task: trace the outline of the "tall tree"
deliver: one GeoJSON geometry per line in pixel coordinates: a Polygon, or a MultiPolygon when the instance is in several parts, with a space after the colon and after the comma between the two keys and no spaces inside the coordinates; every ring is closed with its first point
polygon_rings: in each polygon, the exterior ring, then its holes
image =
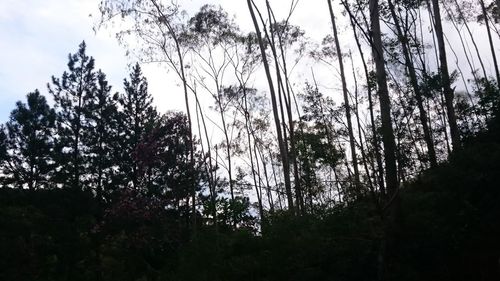
{"type": "Polygon", "coordinates": [[[233,115],[228,112],[230,103],[232,102],[233,96],[227,95],[223,88],[224,78],[230,62],[230,58],[231,54],[228,53],[228,45],[233,43],[238,37],[238,29],[227,13],[222,8],[211,5],[204,5],[200,9],[189,21],[189,31],[191,36],[192,46],[192,50],[198,58],[199,64],[193,65],[193,68],[199,68],[203,71],[194,70],[197,84],[201,85],[214,99],[216,109],[220,115],[221,127],[225,142],[223,145],[225,149],[227,162],[227,169],[229,180],[229,188],[231,199],[235,200],[232,151],[233,143],[231,131],[232,126],[231,121],[227,115],[233,115]]]}
{"type": "Polygon", "coordinates": [[[497,84],[500,89],[500,73],[498,65],[498,63],[491,33],[489,16],[485,5],[484,0],[479,0],[479,3],[481,8],[482,14],[487,32],[492,59],[495,71],[495,77],[497,81],[497,84]]]}
{"type": "MultiPolygon", "coordinates": [[[[27,103],[17,102],[16,107],[11,113],[10,118],[6,125],[7,129],[7,135],[4,142],[5,146],[0,153],[4,155],[6,159],[2,166],[4,184],[32,190],[44,187],[46,188],[52,186],[51,180],[54,170],[53,152],[54,146],[55,112],[47,103],[46,99],[37,91],[27,94],[27,103]]],[[[6,136],[2,133],[0,139],[6,136]]]]}
{"type": "Polygon", "coordinates": [[[294,209],[293,196],[291,187],[290,176],[290,168],[288,154],[283,137],[278,107],[274,85],[266,52],[265,44],[263,38],[261,34],[260,27],[255,14],[254,7],[254,2],[251,0],[247,0],[248,9],[249,9],[254,27],[261,52],[261,56],[265,71],[266,77],[268,84],[271,98],[273,115],[275,124],[279,147],[280,153],[281,161],[283,165],[283,170],[285,185],[285,190],[289,208],[292,210],[294,209]]]}
{"type": "Polygon", "coordinates": [[[110,194],[117,186],[119,178],[114,167],[117,167],[115,156],[124,150],[118,146],[118,113],[116,104],[118,96],[117,94],[111,95],[111,87],[106,79],[106,75],[101,71],[97,71],[97,85],[94,96],[92,95],[85,110],[85,117],[87,120],[87,126],[83,133],[83,142],[87,150],[88,156],[86,161],[89,163],[88,169],[89,185],[96,190],[97,196],[103,199],[109,199],[110,194]]]}
{"type": "Polygon", "coordinates": [[[420,122],[422,126],[425,140],[427,146],[428,154],[431,166],[434,167],[437,165],[437,159],[431,132],[429,126],[428,115],[424,107],[424,102],[413,61],[411,57],[409,44],[410,38],[403,33],[403,29],[400,23],[400,19],[398,17],[396,13],[396,9],[392,1],[393,0],[388,0],[389,9],[396,29],[396,35],[401,45],[403,53],[405,65],[409,74],[409,79],[412,86],[419,111],[420,122]]]}
{"type": "Polygon", "coordinates": [[[341,78],[342,88],[344,100],[345,113],[347,122],[347,127],[348,131],[350,148],[351,152],[352,163],[354,171],[354,183],[355,189],[352,195],[357,196],[361,193],[361,187],[358,164],[357,156],[356,151],[356,141],[354,136],[352,123],[351,116],[351,108],[349,100],[349,96],[346,79],[343,61],[343,58],[339,40],[338,35],[336,22],[331,0],[327,0],[334,39],[336,51],[339,67],[341,78]]]}
{"type": "Polygon", "coordinates": [[[370,0],[369,5],[371,25],[371,39],[373,59],[374,59],[376,68],[376,76],[380,106],[381,118],[382,123],[381,126],[382,138],[384,149],[386,176],[386,183],[388,194],[392,197],[397,191],[398,187],[398,183],[395,152],[396,152],[396,146],[394,137],[394,133],[392,125],[391,108],[391,103],[387,83],[387,77],[384,58],[384,51],[380,26],[379,5],[377,0],[370,0]]]}
{"type": "Polygon", "coordinates": [[[138,164],[134,156],[136,150],[139,145],[153,129],[156,121],[159,117],[155,109],[152,105],[152,97],[148,91],[148,84],[146,79],[143,75],[138,63],[132,69],[129,79],[124,79],[124,93],[119,96],[118,101],[120,108],[119,118],[117,123],[119,139],[116,153],[121,161],[117,162],[119,167],[118,171],[123,185],[139,189],[141,181],[138,164]]]}
{"type": "Polygon", "coordinates": [[[460,134],[458,129],[457,120],[455,112],[453,100],[454,100],[454,92],[451,86],[451,81],[449,73],[446,52],[441,16],[439,0],[430,0],[432,4],[433,20],[439,53],[439,65],[441,80],[445,101],[446,110],[453,148],[456,149],[460,148],[460,134]]]}
{"type": "Polygon", "coordinates": [[[58,170],[57,181],[66,186],[70,186],[77,189],[81,188],[82,181],[81,176],[86,170],[88,165],[85,158],[85,149],[82,138],[87,124],[85,113],[96,90],[96,74],[94,70],[94,59],[86,54],[86,43],[82,42],[77,53],[69,55],[68,70],[64,72],[61,78],[52,77],[52,85],[48,85],[49,91],[53,96],[57,113],[57,161],[60,166],[58,170]]]}
{"type": "MultiPolygon", "coordinates": [[[[181,81],[183,91],[189,130],[191,139],[193,139],[192,121],[189,94],[189,91],[194,89],[188,84],[188,79],[186,73],[186,68],[185,57],[188,52],[188,48],[184,43],[186,32],[185,25],[183,18],[184,13],[176,2],[171,2],[165,5],[161,1],[155,0],[105,0],[100,2],[101,20],[101,25],[111,22],[118,16],[123,20],[130,19],[134,26],[130,29],[123,30],[117,34],[120,40],[128,35],[135,35],[140,41],[140,45],[139,50],[147,49],[148,51],[140,54],[142,59],[146,61],[164,62],[178,77],[181,81]]],[[[196,214],[196,186],[192,186],[191,211],[196,214]]],[[[192,146],[190,155],[193,162],[194,160],[194,148],[192,146]]],[[[196,216],[193,215],[193,228],[196,224],[196,216]]]]}

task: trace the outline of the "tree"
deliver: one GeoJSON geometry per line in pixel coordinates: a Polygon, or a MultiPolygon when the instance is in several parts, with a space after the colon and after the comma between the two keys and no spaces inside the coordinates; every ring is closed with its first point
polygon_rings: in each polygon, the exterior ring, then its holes
{"type": "Polygon", "coordinates": [[[118,100],[118,104],[120,108],[118,119],[118,145],[115,147],[118,160],[118,172],[121,183],[124,187],[140,188],[140,184],[141,180],[139,170],[139,165],[134,156],[139,145],[152,131],[155,127],[159,116],[152,104],[152,98],[148,91],[148,84],[146,79],[143,75],[138,63],[132,69],[129,80],[124,79],[124,93],[119,95],[118,100]]]}
{"type": "Polygon", "coordinates": [[[56,146],[57,150],[56,161],[59,164],[56,181],[67,187],[71,187],[76,189],[80,189],[83,181],[81,175],[87,171],[88,164],[86,161],[86,149],[84,146],[83,134],[89,124],[85,114],[91,100],[92,100],[96,90],[96,74],[94,70],[94,59],[86,54],[86,43],[82,42],[77,53],[69,55],[68,70],[64,72],[61,78],[52,77],[52,85],[48,85],[49,93],[53,96],[57,113],[57,133],[56,146]]]}
{"type": "Polygon", "coordinates": [[[261,52],[261,56],[265,71],[270,93],[271,98],[273,115],[275,124],[278,141],[279,148],[280,152],[281,161],[283,165],[283,173],[285,184],[285,188],[288,205],[289,209],[294,210],[293,196],[291,187],[290,176],[290,168],[288,154],[281,127],[281,123],[278,111],[278,107],[274,85],[270,69],[269,63],[267,59],[266,51],[263,38],[262,37],[259,25],[254,9],[254,4],[252,0],[247,0],[248,9],[249,9],[261,52]]]}
{"type": "Polygon", "coordinates": [[[393,196],[396,194],[398,187],[398,183],[395,152],[396,148],[392,124],[391,109],[391,103],[389,93],[387,86],[387,77],[385,67],[384,55],[380,25],[378,0],[370,0],[369,4],[371,25],[371,36],[372,52],[376,68],[376,77],[377,81],[382,125],[381,129],[382,133],[382,138],[384,149],[387,189],[389,196],[393,196]]]}
{"type": "Polygon", "coordinates": [[[7,131],[7,136],[3,131],[0,135],[0,141],[3,145],[0,154],[6,159],[3,163],[4,184],[21,188],[27,188],[31,190],[52,187],[53,183],[51,182],[54,169],[53,153],[54,147],[55,112],[47,103],[46,98],[37,91],[27,94],[27,103],[17,102],[16,107],[11,113],[10,118],[6,125],[7,131]]]}
{"type": "Polygon", "coordinates": [[[0,126],[0,163],[2,163],[6,160],[8,155],[7,152],[7,138],[6,129],[4,125],[2,123],[0,126]]]}
{"type": "Polygon", "coordinates": [[[398,17],[392,0],[388,0],[389,9],[396,29],[396,35],[401,45],[404,57],[405,65],[408,71],[409,77],[410,82],[412,86],[419,111],[420,122],[422,126],[424,134],[424,138],[426,143],[431,167],[437,167],[437,159],[431,132],[428,124],[429,124],[427,113],[424,107],[423,95],[422,95],[416,72],[410,52],[409,45],[409,40],[408,36],[405,36],[398,17]]]}
{"type": "Polygon", "coordinates": [[[352,163],[354,171],[354,182],[355,190],[351,193],[356,196],[361,193],[361,187],[358,164],[356,152],[356,140],[354,136],[352,123],[351,116],[351,111],[348,92],[341,48],[340,46],[337,29],[334,12],[333,11],[331,0],[327,0],[328,4],[334,39],[338,62],[340,71],[344,101],[345,113],[347,121],[347,127],[349,136],[349,140],[351,153],[352,163]]]}
{"type": "Polygon", "coordinates": [[[83,142],[87,150],[88,156],[85,160],[89,163],[87,172],[89,178],[88,182],[89,186],[95,189],[98,197],[109,200],[109,196],[112,191],[118,187],[118,183],[122,178],[123,175],[118,175],[115,168],[119,166],[115,163],[117,154],[123,152],[123,148],[119,146],[118,113],[116,104],[117,102],[118,94],[111,95],[111,87],[106,79],[106,76],[101,70],[96,73],[97,79],[97,87],[94,94],[91,97],[85,110],[85,116],[88,124],[86,130],[83,131],[83,142]]]}
{"type": "Polygon", "coordinates": [[[223,79],[226,74],[227,67],[230,63],[230,58],[232,54],[228,54],[228,45],[238,39],[238,28],[232,21],[227,14],[221,7],[217,7],[210,5],[204,5],[200,9],[188,22],[189,30],[189,35],[192,45],[191,49],[198,59],[199,64],[194,63],[191,67],[196,68],[195,73],[195,77],[197,84],[201,85],[211,95],[215,101],[215,108],[219,112],[221,123],[221,130],[224,136],[225,141],[224,145],[227,159],[227,169],[229,180],[229,188],[231,199],[235,200],[234,189],[232,151],[233,144],[231,133],[231,122],[226,115],[232,96],[226,95],[223,89],[223,79]]]}
{"type": "MultiPolygon", "coordinates": [[[[134,35],[138,37],[143,44],[138,50],[148,50],[141,53],[141,58],[146,61],[164,62],[178,77],[181,81],[183,90],[189,129],[191,139],[193,139],[192,121],[190,104],[189,99],[189,90],[193,90],[188,83],[186,72],[185,57],[188,52],[188,47],[184,43],[186,32],[185,24],[182,20],[184,14],[180,9],[178,4],[173,2],[167,5],[163,5],[160,1],[154,0],[149,0],[145,1],[139,0],[105,0],[100,3],[101,19],[101,25],[111,22],[115,17],[120,16],[122,20],[127,19],[132,20],[133,28],[120,31],[117,37],[122,40],[128,35],[134,35]]],[[[194,215],[196,212],[196,187],[193,185],[191,196],[192,203],[191,207],[194,215]]],[[[191,161],[194,161],[194,146],[191,149],[191,161]]],[[[193,226],[196,225],[196,216],[193,215],[193,226]]]]}
{"type": "Polygon", "coordinates": [[[451,137],[452,143],[454,149],[459,149],[461,143],[453,101],[454,97],[454,93],[451,87],[451,81],[447,63],[446,50],[443,31],[439,1],[437,0],[431,0],[432,4],[433,16],[433,21],[438,45],[439,53],[439,63],[441,79],[441,83],[444,93],[446,110],[451,137]]]}
{"type": "MultiPolygon", "coordinates": [[[[191,192],[190,186],[196,186],[196,190],[199,191],[201,182],[205,176],[202,170],[202,155],[196,150],[195,156],[194,167],[190,159],[190,148],[192,144],[190,143],[188,123],[186,115],[179,112],[169,112],[159,118],[156,126],[146,137],[137,148],[136,154],[141,170],[149,177],[148,182],[149,190],[154,194],[163,195],[175,206],[179,207],[181,202],[185,202],[189,199],[191,192]]],[[[186,214],[190,211],[186,208],[186,214]]]]}

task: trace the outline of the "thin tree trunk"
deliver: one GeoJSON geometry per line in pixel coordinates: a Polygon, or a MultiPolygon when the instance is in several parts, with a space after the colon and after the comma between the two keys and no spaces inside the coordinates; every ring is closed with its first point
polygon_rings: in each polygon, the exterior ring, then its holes
{"type": "MultiPolygon", "coordinates": [[[[293,118],[291,110],[290,92],[287,81],[288,81],[285,55],[283,49],[283,44],[280,36],[278,36],[278,44],[281,50],[282,66],[284,72],[283,75],[281,74],[279,56],[276,47],[276,43],[274,37],[275,33],[272,23],[270,26],[270,36],[266,31],[265,33],[266,37],[270,43],[270,47],[272,52],[275,63],[276,69],[277,82],[280,110],[282,118],[282,122],[285,147],[289,152],[288,156],[292,163],[294,176],[294,186],[297,212],[300,212],[303,204],[302,192],[300,186],[299,176],[295,150],[294,129],[293,118]],[[287,130],[285,120],[286,118],[288,121],[288,128],[289,134],[287,137],[287,130]],[[285,107],[287,118],[285,116],[285,112],[283,109],[283,103],[285,107]],[[288,148],[288,143],[290,143],[290,151],[288,148]],[[286,82],[286,90],[284,85],[286,82]]],[[[276,24],[276,21],[272,15],[272,10],[268,0],[266,2],[266,6],[269,20],[276,24]]],[[[264,25],[265,24],[262,18],[261,19],[264,25]]]]}
{"type": "MultiPolygon", "coordinates": [[[[184,68],[184,60],[183,55],[178,37],[176,33],[167,21],[163,21],[163,22],[167,28],[173,40],[174,40],[176,53],[178,57],[179,63],[179,67],[178,71],[182,80],[184,95],[188,124],[190,148],[190,166],[194,169],[195,164],[194,157],[194,148],[192,126],[192,120],[189,103],[189,97],[187,81],[184,68]]],[[[192,214],[192,223],[193,235],[197,234],[196,233],[197,216],[196,207],[196,184],[193,178],[193,182],[191,188],[191,196],[192,204],[191,208],[192,214]]],[[[150,0],[155,7],[158,13],[164,18],[168,18],[163,12],[160,7],[156,0],[150,0]]]]}
{"type": "MultiPolygon", "coordinates": [[[[470,38],[473,45],[481,67],[483,75],[486,80],[487,78],[486,70],[477,45],[472,32],[469,27],[461,8],[458,2],[454,0],[455,6],[458,12],[460,17],[464,19],[464,25],[470,38]]],[[[460,30],[457,25],[455,20],[452,16],[452,14],[445,6],[445,10],[450,18],[453,25],[457,31],[466,56],[466,59],[471,69],[474,78],[477,86],[479,84],[479,80],[475,72],[473,65],[470,60],[466,50],[465,43],[460,33],[460,30]]],[[[472,58],[472,54],[471,55],[472,58]]]]}
{"type": "Polygon", "coordinates": [[[448,122],[450,129],[451,138],[453,149],[460,149],[461,143],[460,138],[453,101],[454,97],[454,92],[451,87],[451,80],[449,75],[444,38],[442,23],[439,4],[439,0],[431,0],[434,17],[434,26],[435,28],[439,52],[440,71],[441,77],[441,81],[443,89],[445,100],[446,111],[448,118],[448,122]]]}
{"type": "Polygon", "coordinates": [[[381,130],[383,139],[386,171],[387,190],[389,195],[393,196],[396,192],[398,188],[397,170],[396,165],[395,150],[396,148],[392,124],[391,109],[391,103],[387,83],[387,78],[386,74],[381,33],[380,29],[379,14],[378,0],[370,0],[371,32],[372,30],[372,50],[376,68],[377,81],[378,87],[382,126],[381,130]]]}
{"type": "Polygon", "coordinates": [[[259,26],[255,14],[253,7],[253,0],[247,0],[247,4],[249,9],[260,47],[262,59],[269,87],[270,92],[274,118],[276,129],[282,164],[283,164],[283,171],[285,184],[285,188],[289,209],[292,210],[294,209],[293,195],[292,195],[290,179],[289,161],[286,149],[284,144],[277,104],[275,91],[268,61],[267,62],[267,57],[259,26]]]}
{"type": "Polygon", "coordinates": [[[492,38],[491,33],[489,22],[489,17],[483,0],[479,0],[481,7],[484,19],[488,37],[490,48],[492,54],[492,58],[495,70],[496,78],[498,87],[500,88],[500,74],[497,61],[496,54],[492,38]]]}
{"type": "Polygon", "coordinates": [[[373,58],[375,62],[382,124],[382,137],[384,148],[388,200],[385,207],[388,211],[388,215],[381,214],[384,227],[384,234],[381,240],[380,244],[378,276],[379,280],[385,280],[387,272],[388,265],[387,261],[394,237],[393,232],[394,221],[397,211],[398,204],[394,204],[398,198],[398,180],[395,150],[396,146],[392,124],[391,105],[387,84],[387,80],[383,50],[382,36],[380,28],[379,9],[378,0],[369,0],[369,7],[371,24],[371,38],[373,58]]]}
{"type": "Polygon", "coordinates": [[[217,200],[217,196],[216,185],[213,174],[214,169],[212,161],[210,140],[208,134],[206,126],[205,120],[201,106],[199,102],[198,97],[196,91],[193,91],[195,97],[196,105],[196,112],[198,128],[198,133],[199,131],[202,153],[204,156],[205,154],[203,147],[203,143],[201,138],[202,134],[200,124],[201,122],[203,124],[204,132],[207,144],[208,168],[205,160],[205,169],[208,176],[209,182],[209,187],[211,203],[213,208],[212,215],[213,215],[215,230],[218,234],[218,227],[217,200]],[[198,114],[201,116],[201,121],[200,123],[200,118],[198,114]]]}
{"type": "MultiPolygon", "coordinates": [[[[382,158],[380,150],[379,142],[379,138],[376,126],[374,110],[374,105],[372,95],[372,88],[371,83],[369,80],[370,75],[364,54],[358,35],[356,31],[356,27],[352,17],[350,15],[350,22],[357,47],[361,58],[366,81],[367,93],[368,95],[371,130],[373,140],[372,140],[377,166],[378,181],[379,189],[382,195],[385,196],[386,192],[385,188],[384,175],[384,170],[382,158]]],[[[345,4],[344,7],[349,8],[345,4]]]]}
{"type": "Polygon", "coordinates": [[[353,193],[354,197],[361,195],[361,187],[357,157],[356,152],[356,147],[355,140],[351,118],[351,112],[349,99],[344,67],[342,53],[339,41],[336,24],[335,17],[332,6],[331,0],[327,0],[329,9],[332,28],[337,55],[337,57],[339,64],[341,79],[343,93],[344,99],[344,104],[348,130],[352,162],[354,173],[355,186],[355,190],[353,193]]]}
{"type": "Polygon", "coordinates": [[[396,29],[398,38],[401,44],[405,61],[406,67],[409,73],[410,82],[414,91],[418,109],[419,109],[419,116],[421,124],[423,129],[424,135],[424,139],[426,143],[431,167],[437,167],[437,159],[433,141],[431,133],[428,124],[428,120],[427,113],[423,105],[423,99],[417,77],[415,69],[410,55],[410,51],[408,45],[407,47],[408,38],[404,35],[397,16],[395,10],[395,8],[391,0],[388,0],[389,7],[396,29]]]}
{"type": "Polygon", "coordinates": [[[362,136],[363,131],[359,114],[359,110],[358,87],[357,77],[354,65],[354,62],[352,58],[352,54],[350,54],[351,64],[353,77],[354,81],[355,91],[354,90],[355,97],[354,102],[355,100],[355,110],[354,112],[356,117],[356,121],[358,128],[358,135],[360,142],[360,150],[363,162],[363,166],[365,170],[366,176],[368,180],[368,187],[369,185],[371,195],[373,196],[374,202],[378,203],[377,197],[375,193],[375,189],[373,185],[369,167],[368,166],[368,162],[365,151],[363,139],[363,134],[362,136]]]}

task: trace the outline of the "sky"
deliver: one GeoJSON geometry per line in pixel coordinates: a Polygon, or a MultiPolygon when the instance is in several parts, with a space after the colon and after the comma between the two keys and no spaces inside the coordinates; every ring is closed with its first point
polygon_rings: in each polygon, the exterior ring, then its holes
{"type": "Polygon", "coordinates": [[[97,1],[79,0],[0,0],[0,66],[0,121],[5,121],[17,100],[23,100],[25,95],[38,88],[42,93],[47,93],[46,86],[52,75],[59,77],[67,67],[68,54],[76,52],[80,43],[85,39],[88,47],[88,53],[96,59],[97,67],[103,69],[114,85],[118,85],[127,72],[127,62],[125,56],[125,52],[109,34],[100,33],[94,34],[92,27],[94,19],[88,16],[97,8],[97,1]]]}
{"type": "MultiPolygon", "coordinates": [[[[87,53],[96,59],[96,69],[101,69],[106,73],[114,91],[122,91],[123,79],[127,77],[129,72],[129,65],[135,63],[134,59],[126,56],[125,48],[120,46],[110,30],[101,30],[94,32],[93,28],[98,20],[98,7],[100,0],[0,0],[0,123],[6,122],[17,101],[23,100],[26,94],[37,89],[47,95],[47,84],[53,75],[59,77],[67,69],[68,54],[76,52],[80,43],[85,40],[87,44],[87,53]]],[[[178,78],[164,68],[153,64],[141,66],[149,82],[149,89],[160,112],[172,109],[184,110],[184,99],[178,78]]],[[[319,42],[323,37],[331,32],[330,21],[325,0],[299,0],[299,4],[291,20],[293,24],[300,26],[311,40],[319,42]]],[[[245,0],[178,0],[189,15],[193,15],[203,4],[213,4],[222,6],[236,21],[242,30],[247,31],[253,30],[245,0]]],[[[325,71],[314,64],[315,73],[325,89],[335,96],[337,90],[340,94],[340,84],[336,70],[325,71]]],[[[337,17],[342,48],[345,53],[349,47],[355,49],[353,40],[347,35],[352,33],[341,15],[342,8],[338,4],[334,8],[337,17]]],[[[444,28],[450,43],[449,50],[456,48],[458,57],[454,56],[453,52],[448,52],[450,70],[455,68],[455,61],[465,61],[459,46],[457,34],[448,23],[444,28]]],[[[477,36],[479,47],[485,56],[486,66],[491,74],[492,67],[486,37],[477,36]]],[[[271,0],[278,18],[288,11],[290,0],[271,0]]],[[[312,66],[302,66],[303,76],[298,75],[300,84],[310,79],[312,66]]],[[[471,25],[474,34],[484,34],[484,26],[471,25]]],[[[257,86],[265,91],[266,87],[264,77],[258,77],[257,86]]],[[[496,45],[500,46],[499,40],[495,37],[496,45]]],[[[257,0],[261,5],[263,0],[257,0]]],[[[468,67],[463,67],[466,73],[468,67]]]]}
{"type": "MultiPolygon", "coordinates": [[[[18,100],[23,100],[26,94],[37,89],[46,94],[47,84],[53,76],[59,77],[67,68],[68,54],[76,52],[80,43],[85,39],[87,46],[87,53],[96,59],[96,68],[101,69],[106,73],[114,91],[121,91],[124,78],[128,75],[130,63],[134,63],[133,58],[127,58],[123,47],[119,45],[111,31],[107,30],[92,31],[97,21],[99,0],[0,0],[0,122],[5,122],[18,100]]],[[[156,105],[161,112],[170,109],[183,109],[183,100],[179,84],[171,74],[156,65],[143,65],[143,71],[149,82],[149,89],[155,100],[156,105]]],[[[329,26],[324,24],[328,22],[327,12],[318,17],[316,8],[320,8],[324,1],[301,0],[294,21],[302,26],[310,36],[321,36],[322,31],[328,32],[329,26]]],[[[243,29],[250,30],[250,17],[246,8],[246,2],[242,0],[179,0],[183,7],[192,15],[202,4],[209,3],[220,5],[231,15],[235,16],[238,23],[243,29]]],[[[275,0],[273,3],[278,11],[281,4],[288,4],[289,0],[275,0]]]]}

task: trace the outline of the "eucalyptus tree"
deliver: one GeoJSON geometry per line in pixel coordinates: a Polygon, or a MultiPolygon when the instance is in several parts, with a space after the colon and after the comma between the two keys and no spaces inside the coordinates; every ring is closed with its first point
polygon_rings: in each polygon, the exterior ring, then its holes
{"type": "Polygon", "coordinates": [[[487,11],[486,4],[485,6],[484,0],[478,0],[481,8],[482,15],[481,15],[485,25],[488,37],[489,44],[492,57],[492,59],[495,71],[495,77],[497,81],[498,88],[500,88],[500,73],[495,49],[491,32],[490,23],[490,17],[487,11]]]}
{"type": "Polygon", "coordinates": [[[413,89],[419,112],[419,116],[424,135],[424,139],[427,147],[431,167],[437,166],[437,159],[431,132],[428,123],[428,115],[424,107],[424,102],[419,83],[415,66],[414,66],[409,44],[409,36],[405,35],[402,25],[400,24],[400,20],[396,12],[396,8],[392,0],[388,0],[388,5],[390,12],[396,31],[396,35],[401,45],[404,59],[404,63],[409,75],[410,83],[413,89]]]}
{"type": "MultiPolygon", "coordinates": [[[[234,150],[240,156],[242,161],[249,165],[251,177],[253,181],[253,186],[257,197],[257,201],[261,222],[265,222],[264,203],[263,205],[264,198],[262,190],[263,182],[262,177],[266,177],[265,189],[268,199],[272,198],[267,170],[267,163],[261,152],[266,149],[272,150],[272,147],[265,147],[264,143],[264,135],[270,132],[266,122],[267,116],[265,112],[268,108],[264,97],[258,94],[258,90],[254,88],[248,88],[241,86],[229,86],[224,89],[225,93],[234,97],[233,101],[230,105],[239,115],[244,117],[243,120],[237,119],[235,121],[236,126],[239,131],[235,140],[242,148],[234,150]]],[[[274,204],[271,200],[269,204],[272,209],[274,204]]],[[[241,167],[239,171],[244,171],[241,167]]]]}
{"type": "Polygon", "coordinates": [[[290,170],[288,153],[283,136],[283,133],[280,119],[276,93],[270,66],[266,53],[266,49],[260,26],[255,11],[255,3],[251,0],[246,0],[255,30],[261,53],[261,56],[269,88],[272,106],[272,110],[280,153],[280,156],[283,167],[283,176],[285,184],[285,190],[289,209],[294,210],[294,204],[290,178],[290,170]]]}
{"type": "MultiPolygon", "coordinates": [[[[290,173],[290,164],[293,168],[295,198],[298,212],[303,205],[302,192],[300,184],[298,166],[295,153],[295,146],[297,142],[295,138],[295,130],[294,117],[300,116],[299,109],[293,88],[292,77],[292,72],[304,56],[307,42],[304,31],[299,27],[291,24],[290,19],[297,7],[298,1],[291,0],[286,14],[283,19],[278,20],[272,7],[269,1],[265,1],[265,9],[261,11],[253,1],[253,12],[257,26],[262,26],[263,41],[266,41],[269,53],[269,59],[266,58],[267,63],[274,68],[275,89],[274,90],[277,102],[277,116],[280,120],[284,150],[286,153],[287,164],[282,166],[290,173]],[[290,55],[291,51],[295,52],[293,58],[290,55]],[[296,112],[292,110],[295,106],[296,112]]],[[[270,71],[270,77],[274,78],[270,71]]]]}
{"type": "MultiPolygon", "coordinates": [[[[264,29],[267,40],[269,44],[276,71],[277,86],[282,122],[285,147],[289,153],[289,157],[292,163],[294,179],[294,187],[297,209],[303,208],[303,192],[299,175],[299,168],[296,152],[296,146],[299,140],[295,136],[296,134],[293,111],[291,111],[295,102],[296,114],[300,116],[299,109],[297,103],[291,80],[293,70],[302,58],[305,48],[305,32],[298,26],[290,24],[290,18],[294,11],[298,1],[291,1],[289,12],[284,20],[278,22],[269,1],[265,1],[269,24],[268,30],[264,29]],[[289,51],[292,47],[296,56],[290,65],[289,51]]],[[[262,24],[266,26],[263,18],[261,17],[262,24]]]]}
{"type": "Polygon", "coordinates": [[[332,6],[331,0],[327,0],[331,23],[332,25],[332,29],[335,46],[341,79],[343,96],[344,100],[345,114],[347,122],[347,126],[349,137],[349,141],[351,153],[352,164],[354,171],[354,182],[355,190],[351,193],[355,196],[358,196],[361,192],[361,187],[357,156],[356,151],[356,140],[354,136],[353,127],[351,117],[351,108],[349,98],[349,96],[344,67],[342,51],[340,45],[335,16],[332,6]]]}
{"type": "Polygon", "coordinates": [[[376,77],[378,88],[379,101],[380,105],[382,139],[384,147],[384,152],[386,175],[386,183],[389,197],[396,196],[399,184],[397,176],[396,157],[395,158],[396,147],[392,122],[391,103],[387,83],[387,78],[384,57],[384,51],[380,26],[379,5],[377,0],[370,0],[369,2],[371,37],[371,41],[372,53],[376,68],[376,77]]]}
{"type": "MultiPolygon", "coordinates": [[[[363,68],[365,79],[365,84],[368,101],[368,108],[370,120],[371,141],[376,163],[376,171],[379,191],[383,195],[385,195],[385,191],[384,170],[380,146],[378,125],[375,118],[375,102],[373,97],[374,91],[376,88],[376,82],[374,79],[374,73],[369,70],[369,65],[366,58],[358,29],[361,29],[358,25],[357,21],[352,13],[348,3],[342,2],[345,9],[349,15],[349,21],[359,54],[363,68]]],[[[365,33],[362,29],[361,33],[365,33]]]]}
{"type": "Polygon", "coordinates": [[[192,75],[198,85],[199,85],[211,95],[215,102],[216,109],[219,113],[221,122],[221,128],[225,141],[224,145],[227,159],[227,169],[229,180],[230,195],[232,200],[235,201],[234,189],[232,149],[233,143],[231,129],[233,123],[228,115],[229,106],[234,96],[228,94],[224,89],[225,78],[232,54],[228,52],[228,45],[232,43],[238,36],[238,28],[229,16],[221,7],[217,7],[210,5],[204,5],[200,9],[188,22],[189,37],[192,52],[194,56],[191,68],[192,75]]]}
{"type": "Polygon", "coordinates": [[[452,82],[449,74],[445,43],[441,15],[439,0],[430,0],[432,5],[433,22],[439,53],[439,66],[441,82],[443,90],[445,102],[447,118],[450,131],[452,145],[454,149],[459,149],[461,145],[460,134],[458,129],[457,120],[455,112],[453,100],[454,98],[454,92],[451,86],[452,82]]]}
{"type": "MultiPolygon", "coordinates": [[[[241,144],[246,141],[247,147],[244,153],[249,155],[242,160],[249,161],[255,192],[258,194],[259,206],[263,205],[264,192],[261,191],[263,184],[265,187],[265,192],[271,213],[275,208],[275,204],[274,200],[276,193],[280,197],[282,185],[276,180],[272,187],[273,176],[272,178],[269,164],[275,173],[274,161],[270,156],[275,148],[275,137],[273,133],[269,131],[269,118],[270,114],[269,105],[269,100],[252,84],[258,69],[262,66],[260,49],[258,44],[258,40],[255,33],[252,32],[247,34],[242,34],[235,39],[226,51],[229,56],[231,69],[237,82],[232,86],[226,87],[226,90],[232,93],[235,97],[231,104],[239,113],[243,120],[239,121],[239,126],[243,131],[238,132],[238,136],[244,142],[237,142],[241,144]]],[[[260,219],[264,219],[262,215],[260,219]]]]}
{"type": "MultiPolygon", "coordinates": [[[[302,116],[299,124],[302,141],[299,145],[299,157],[302,167],[301,172],[305,173],[304,184],[307,186],[308,181],[313,181],[319,171],[312,171],[315,166],[318,170],[323,170],[326,166],[335,176],[335,183],[342,187],[342,192],[337,192],[339,197],[345,200],[349,200],[353,199],[351,189],[344,183],[351,183],[341,174],[341,168],[342,162],[345,162],[345,152],[340,144],[343,133],[343,129],[337,126],[341,121],[344,108],[336,106],[332,99],[324,96],[319,90],[317,85],[313,86],[306,84],[303,94],[299,96],[303,99],[302,108],[304,113],[302,116]]],[[[313,198],[311,188],[307,191],[309,203],[313,198]]],[[[350,168],[346,166],[347,179],[352,178],[350,174],[350,168]]],[[[319,187],[319,182],[313,184],[319,187]]]]}

